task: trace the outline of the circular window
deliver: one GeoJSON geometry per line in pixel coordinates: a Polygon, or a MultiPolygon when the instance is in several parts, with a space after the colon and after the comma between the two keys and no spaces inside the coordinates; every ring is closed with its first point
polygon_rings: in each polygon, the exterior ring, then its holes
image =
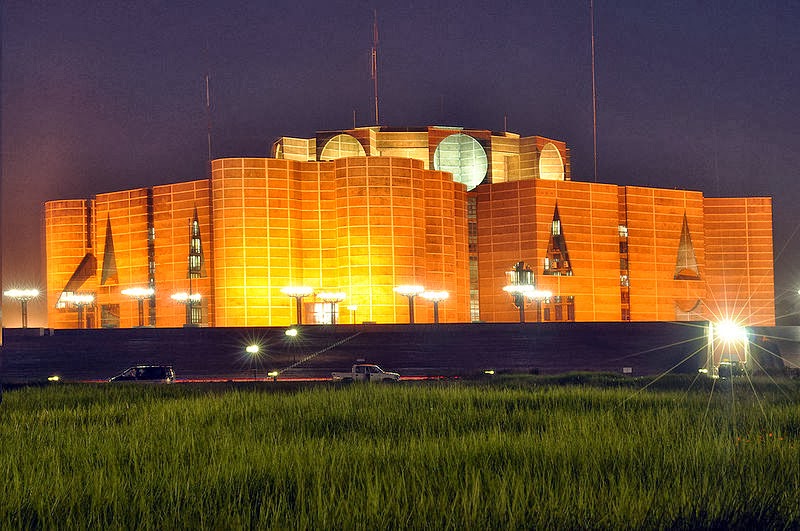
{"type": "Polygon", "coordinates": [[[364,148],[356,138],[347,134],[338,134],[330,139],[325,145],[320,155],[320,161],[328,161],[348,157],[361,157],[366,156],[364,148]]]}
{"type": "Polygon", "coordinates": [[[488,164],[486,153],[482,146],[473,138],[463,133],[457,133],[444,138],[437,147],[434,153],[434,170],[452,172],[455,181],[466,185],[468,192],[481,183],[487,174],[488,164]]]}
{"type": "Polygon", "coordinates": [[[540,179],[551,180],[564,180],[564,167],[560,152],[556,146],[551,143],[547,143],[541,151],[539,162],[539,169],[540,179]]]}

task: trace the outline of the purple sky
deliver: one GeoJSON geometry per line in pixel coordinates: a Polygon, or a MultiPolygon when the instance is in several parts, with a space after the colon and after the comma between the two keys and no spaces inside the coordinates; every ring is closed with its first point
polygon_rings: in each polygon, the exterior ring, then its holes
{"type": "MultiPolygon", "coordinates": [[[[509,131],[564,140],[571,149],[573,179],[593,181],[590,29],[589,2],[499,1],[258,2],[158,1],[54,2],[7,0],[2,3],[2,169],[3,287],[44,284],[41,244],[41,206],[46,200],[89,197],[97,193],[205,177],[207,156],[204,75],[210,71],[212,95],[213,156],[265,156],[272,141],[282,135],[311,137],[315,131],[351,127],[355,109],[359,126],[372,124],[372,84],[369,74],[373,8],[377,8],[380,30],[379,63],[381,124],[400,127],[439,124],[501,130],[507,114],[509,131]]],[[[599,0],[595,6],[599,182],[700,190],[710,196],[767,195],[773,198],[777,312],[800,311],[797,292],[800,282],[800,60],[800,9],[795,2],[655,2],[599,0]]],[[[4,325],[19,326],[18,304],[4,300],[4,325]]],[[[30,325],[45,325],[44,302],[31,302],[30,325]]]]}

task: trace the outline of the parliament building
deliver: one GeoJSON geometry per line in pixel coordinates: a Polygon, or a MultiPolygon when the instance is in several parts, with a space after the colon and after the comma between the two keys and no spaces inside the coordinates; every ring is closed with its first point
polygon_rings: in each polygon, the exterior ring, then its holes
{"type": "Polygon", "coordinates": [[[516,322],[701,321],[731,318],[744,325],[774,326],[775,317],[771,197],[710,198],[696,191],[572,181],[568,145],[549,138],[453,127],[395,128],[375,126],[317,133],[314,138],[282,138],[275,142],[270,158],[224,158],[211,161],[210,178],[100,194],[92,198],[48,201],[44,206],[48,327],[60,328],[289,326],[299,320],[311,324],[414,323],[516,322]],[[515,296],[506,289],[524,270],[526,282],[544,296],[515,296]],[[418,285],[439,293],[437,301],[399,294],[397,286],[418,285]],[[307,288],[302,298],[286,288],[307,288]]]}

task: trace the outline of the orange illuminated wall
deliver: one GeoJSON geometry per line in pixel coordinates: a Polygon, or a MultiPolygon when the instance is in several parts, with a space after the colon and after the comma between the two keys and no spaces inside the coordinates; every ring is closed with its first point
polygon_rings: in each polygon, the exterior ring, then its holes
{"type": "MultiPolygon", "coordinates": [[[[212,161],[212,178],[97,195],[96,199],[47,202],[44,209],[48,318],[50,327],[77,328],[77,309],[63,300],[70,293],[95,295],[95,302],[84,311],[87,326],[130,327],[138,325],[138,303],[120,292],[126,288],[153,286],[156,294],[145,302],[145,325],[164,327],[184,326],[187,308],[170,297],[176,292],[200,292],[202,326],[285,326],[295,322],[295,301],[280,291],[293,285],[346,294],[336,309],[336,322],[407,323],[409,301],[392,290],[400,284],[416,284],[451,295],[439,305],[440,322],[517,321],[520,313],[504,290],[507,272],[520,260],[532,267],[537,287],[553,292],[547,308],[569,309],[569,315],[545,314],[543,305],[528,305],[526,320],[620,321],[696,321],[728,316],[750,325],[774,325],[771,199],[767,198],[706,198],[699,192],[571,181],[567,144],[542,137],[445,127],[402,129],[363,127],[349,130],[322,132],[312,139],[283,138],[274,143],[274,158],[226,158],[212,161]],[[470,192],[449,173],[433,170],[435,150],[446,137],[460,133],[476,139],[486,156],[487,178],[470,192]],[[196,215],[202,247],[202,271],[189,281],[189,252],[196,215]]],[[[304,323],[325,322],[325,308],[314,295],[304,298],[304,323]]],[[[433,322],[433,304],[418,296],[414,308],[417,323],[433,322]]]]}
{"type": "MultiPolygon", "coordinates": [[[[119,327],[127,328],[138,325],[138,301],[122,294],[121,290],[134,287],[144,287],[149,287],[148,227],[148,189],[142,188],[97,195],[95,203],[96,239],[98,271],[97,282],[97,308],[100,318],[99,326],[109,326],[118,322],[119,327]],[[105,282],[103,278],[103,267],[112,268],[111,250],[113,246],[113,270],[107,272],[105,282]],[[108,233],[109,227],[111,232],[110,239],[108,233]]],[[[144,325],[155,325],[151,318],[150,301],[145,301],[144,310],[144,325]]]]}
{"type": "MultiPolygon", "coordinates": [[[[466,211],[464,186],[453,183],[448,174],[425,170],[419,161],[387,157],[354,157],[319,163],[269,159],[223,159],[214,161],[212,178],[214,226],[216,325],[225,326],[286,325],[295,321],[295,301],[280,291],[286,286],[309,286],[318,291],[343,291],[347,297],[338,307],[337,322],[349,322],[351,317],[345,306],[357,305],[358,321],[402,322],[407,319],[407,301],[392,291],[398,284],[413,283],[451,292],[451,299],[440,305],[440,321],[464,321],[468,319],[468,277],[466,263],[466,224],[456,220],[456,213],[466,211]]],[[[420,322],[432,320],[432,312],[422,300],[417,301],[416,319],[420,322]]],[[[315,300],[313,296],[305,298],[305,322],[312,322],[309,314],[315,300]]]]}
{"type": "MultiPolygon", "coordinates": [[[[84,200],[64,200],[45,203],[44,210],[45,249],[47,270],[46,275],[47,288],[46,293],[48,320],[48,326],[55,328],[78,328],[77,312],[74,306],[63,304],[58,308],[62,292],[87,255],[91,256],[92,264],[96,263],[93,253],[93,242],[90,236],[91,220],[91,202],[84,200]]],[[[78,293],[92,293],[96,287],[91,283],[77,281],[73,282],[78,293]]]]}
{"type": "Polygon", "coordinates": [[[706,294],[703,195],[699,192],[637,187],[623,187],[627,208],[626,212],[628,233],[631,321],[646,321],[701,320],[707,318],[702,304],[706,294]],[[688,278],[678,278],[679,253],[685,217],[698,275],[683,274],[688,278]]]}
{"type": "MultiPolygon", "coordinates": [[[[476,191],[478,211],[478,238],[480,305],[481,320],[492,322],[518,321],[519,313],[511,298],[502,288],[507,284],[505,273],[522,260],[534,270],[537,287],[551,291],[554,297],[574,297],[575,321],[619,321],[620,306],[617,210],[617,186],[563,181],[526,180],[477,187],[476,191]],[[544,261],[551,236],[556,204],[573,274],[569,276],[545,275],[544,261]]],[[[526,311],[526,321],[536,321],[535,308],[532,304],[526,311]]]]}
{"type": "Polygon", "coordinates": [[[199,293],[202,297],[200,304],[202,325],[213,326],[214,311],[212,282],[213,264],[213,240],[211,230],[210,188],[208,180],[194,181],[153,187],[155,273],[155,295],[157,311],[157,325],[161,327],[180,327],[186,323],[186,306],[172,299],[173,293],[190,293],[199,293]],[[190,283],[188,271],[188,257],[192,234],[191,227],[196,213],[199,226],[203,262],[198,278],[192,278],[190,283]]]}
{"type": "Polygon", "coordinates": [[[704,198],[708,296],[706,302],[709,314],[717,318],[729,318],[746,325],[775,326],[774,295],[774,267],[772,233],[772,203],[770,198],[756,197],[752,198],[704,198]]]}

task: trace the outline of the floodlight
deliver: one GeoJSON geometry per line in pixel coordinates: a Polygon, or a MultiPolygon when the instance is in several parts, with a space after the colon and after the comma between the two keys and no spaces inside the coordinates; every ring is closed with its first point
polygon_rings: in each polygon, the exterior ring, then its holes
{"type": "Polygon", "coordinates": [[[449,297],[449,293],[446,291],[425,291],[421,293],[422,297],[433,302],[434,308],[434,323],[437,324],[439,323],[439,315],[438,308],[439,302],[445,300],[449,297]]]}
{"type": "Polygon", "coordinates": [[[305,286],[289,286],[281,289],[281,292],[290,297],[294,298],[296,302],[296,319],[298,325],[302,324],[302,298],[310,295],[314,292],[313,288],[305,286]]]}
{"type": "Polygon", "coordinates": [[[733,321],[729,320],[724,320],[719,322],[715,328],[715,333],[717,338],[724,342],[747,341],[747,332],[746,328],[739,325],[733,321]]]}
{"type": "Polygon", "coordinates": [[[409,323],[414,325],[414,298],[425,291],[424,287],[420,285],[399,285],[393,289],[397,293],[408,298],[409,310],[409,323]]]}

